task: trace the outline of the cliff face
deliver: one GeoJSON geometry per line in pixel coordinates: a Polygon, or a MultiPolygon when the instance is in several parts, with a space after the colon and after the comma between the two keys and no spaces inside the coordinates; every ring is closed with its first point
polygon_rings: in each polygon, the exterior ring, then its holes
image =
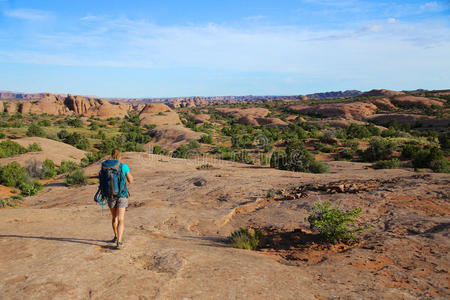
{"type": "Polygon", "coordinates": [[[120,103],[118,104],[113,104],[104,99],[85,98],[85,97],[72,95],[64,96],[48,94],[44,94],[43,97],[36,101],[0,101],[0,112],[6,112],[12,114],[18,112],[24,114],[42,114],[59,115],[76,114],[89,117],[92,116],[101,118],[118,117],[123,117],[127,115],[128,112],[134,108],[129,104],[120,103]]]}

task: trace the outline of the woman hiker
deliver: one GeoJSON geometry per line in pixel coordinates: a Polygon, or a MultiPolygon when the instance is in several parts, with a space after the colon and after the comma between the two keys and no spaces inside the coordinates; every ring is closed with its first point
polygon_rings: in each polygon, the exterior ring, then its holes
{"type": "MultiPolygon", "coordinates": [[[[108,199],[108,206],[110,209],[112,216],[112,226],[114,234],[114,239],[110,242],[116,243],[117,248],[120,249],[123,247],[124,218],[125,212],[128,205],[128,198],[129,194],[125,184],[125,188],[121,190],[118,196],[108,199]]],[[[113,149],[111,156],[113,161],[120,164],[119,170],[123,175],[123,176],[129,184],[133,183],[133,177],[127,164],[120,163],[121,155],[121,151],[118,149],[113,149]]]]}

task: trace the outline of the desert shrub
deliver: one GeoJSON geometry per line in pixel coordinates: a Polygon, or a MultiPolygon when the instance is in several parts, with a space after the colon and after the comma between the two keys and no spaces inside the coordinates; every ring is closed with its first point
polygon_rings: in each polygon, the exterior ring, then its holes
{"type": "Polygon", "coordinates": [[[435,159],[430,162],[430,167],[434,172],[441,173],[450,173],[450,163],[447,159],[443,158],[441,159],[435,159]]]}
{"type": "Polygon", "coordinates": [[[80,168],[79,168],[69,172],[70,173],[66,175],[65,181],[66,185],[70,186],[75,185],[83,185],[87,184],[87,178],[84,173],[84,170],[80,168]]]}
{"type": "Polygon", "coordinates": [[[412,164],[414,168],[428,168],[430,167],[430,163],[435,160],[440,160],[444,159],[443,152],[439,148],[435,147],[428,147],[430,148],[425,148],[413,154],[412,159],[412,164]]]}
{"type": "Polygon", "coordinates": [[[438,139],[442,150],[448,155],[448,154],[450,151],[450,135],[448,132],[440,135],[439,135],[438,139]]]}
{"type": "Polygon", "coordinates": [[[42,174],[42,162],[35,159],[31,159],[26,161],[25,167],[29,176],[37,178],[40,178],[42,174]]]}
{"type": "Polygon", "coordinates": [[[261,153],[260,161],[261,165],[268,165],[270,164],[270,160],[268,156],[267,155],[263,153],[262,155],[261,153]]]}
{"type": "Polygon", "coordinates": [[[1,168],[0,173],[0,183],[4,185],[12,187],[17,186],[18,186],[20,182],[24,181],[28,176],[27,170],[23,167],[22,167],[18,162],[14,161],[1,168]]]}
{"type": "Polygon", "coordinates": [[[272,155],[270,163],[271,167],[277,168],[283,170],[287,170],[299,172],[303,172],[322,173],[327,172],[328,168],[321,162],[316,161],[314,157],[306,148],[300,141],[295,140],[288,142],[285,151],[275,151],[272,155]]]}
{"type": "Polygon", "coordinates": [[[395,158],[394,158],[390,160],[380,160],[373,163],[372,162],[372,167],[375,169],[393,169],[398,168],[401,166],[401,162],[399,159],[395,158]]]}
{"type": "Polygon", "coordinates": [[[69,135],[70,137],[70,133],[67,130],[63,129],[61,130],[57,133],[57,137],[61,140],[64,141],[69,135]]]}
{"type": "Polygon", "coordinates": [[[386,130],[384,130],[381,134],[382,137],[402,137],[406,135],[407,134],[391,126],[386,130]]]}
{"type": "Polygon", "coordinates": [[[342,142],[342,146],[351,148],[352,150],[356,151],[358,149],[359,145],[359,141],[357,140],[345,140],[342,142]]]}
{"type": "Polygon", "coordinates": [[[27,136],[34,136],[41,137],[45,136],[45,133],[43,129],[39,126],[35,124],[31,124],[28,128],[27,132],[26,133],[27,136]]]}
{"type": "Polygon", "coordinates": [[[234,153],[232,160],[238,162],[240,162],[249,164],[253,164],[254,162],[249,155],[249,152],[244,150],[241,150],[241,151],[234,153]]]}
{"type": "Polygon", "coordinates": [[[20,182],[19,187],[23,196],[32,196],[37,194],[43,187],[41,183],[36,180],[31,180],[30,179],[20,182]]]}
{"type": "Polygon", "coordinates": [[[312,161],[311,160],[309,167],[309,172],[312,173],[327,173],[331,170],[330,169],[328,166],[321,162],[316,160],[312,161]]]}
{"type": "Polygon", "coordinates": [[[332,208],[330,202],[325,202],[322,204],[316,201],[313,205],[313,212],[308,216],[307,220],[310,224],[311,230],[318,231],[324,240],[328,242],[335,243],[342,242],[347,243],[351,243],[357,240],[356,233],[369,227],[361,227],[355,226],[355,218],[359,215],[362,210],[359,207],[349,211],[345,211],[338,208],[332,208]],[[349,224],[353,225],[350,227],[347,225],[349,224]]]}
{"type": "Polygon", "coordinates": [[[103,132],[105,131],[99,130],[96,136],[96,138],[100,139],[101,140],[105,140],[106,138],[106,134],[103,132]]]}
{"type": "Polygon", "coordinates": [[[43,161],[42,166],[42,171],[41,178],[51,178],[57,175],[57,172],[55,164],[52,160],[48,159],[47,159],[43,161]]]}
{"type": "Polygon", "coordinates": [[[42,151],[42,149],[39,144],[35,142],[35,143],[30,144],[27,148],[27,152],[37,152],[42,151]]]}
{"type": "Polygon", "coordinates": [[[238,230],[234,231],[229,238],[229,239],[231,243],[234,248],[251,250],[255,250],[259,245],[259,243],[262,237],[262,232],[259,230],[250,230],[244,227],[243,227],[238,230]]]}
{"type": "Polygon", "coordinates": [[[156,145],[154,145],[152,151],[153,154],[163,155],[167,155],[169,152],[161,147],[162,146],[156,145]]]}
{"type": "Polygon", "coordinates": [[[319,142],[315,144],[315,149],[321,152],[328,153],[332,153],[336,152],[337,148],[336,146],[331,145],[319,142]]]}
{"type": "Polygon", "coordinates": [[[6,134],[2,132],[0,132],[0,139],[4,139],[6,136],[6,134]]]}
{"type": "Polygon", "coordinates": [[[214,168],[213,165],[212,165],[208,163],[201,165],[196,168],[196,169],[200,170],[205,169],[210,169],[214,168]]]}
{"type": "Polygon", "coordinates": [[[16,142],[10,140],[7,140],[0,142],[0,158],[3,158],[12,156],[25,153],[27,152],[27,149],[16,142]]]}
{"type": "Polygon", "coordinates": [[[337,156],[336,155],[337,160],[352,160],[355,155],[355,151],[352,149],[342,149],[338,151],[337,156]]]}
{"type": "Polygon", "coordinates": [[[245,149],[253,148],[253,146],[254,136],[249,134],[243,134],[241,135],[233,135],[231,140],[233,149],[234,148],[237,149],[247,148],[245,149]]]}
{"type": "Polygon", "coordinates": [[[126,117],[125,117],[128,121],[136,126],[140,126],[141,125],[141,121],[139,117],[139,113],[135,111],[129,111],[126,117]]]}
{"type": "Polygon", "coordinates": [[[370,146],[364,151],[361,152],[361,156],[364,161],[368,161],[371,162],[379,160],[385,160],[389,159],[389,158],[394,150],[395,150],[396,144],[393,142],[383,138],[373,138],[370,142],[370,146]]]}
{"type": "Polygon", "coordinates": [[[379,133],[377,134],[373,134],[370,129],[377,128],[375,127],[368,127],[371,125],[360,125],[353,123],[345,129],[346,136],[349,138],[355,138],[359,139],[371,137],[373,135],[379,135],[379,133]]]}
{"type": "Polygon", "coordinates": [[[90,130],[95,131],[99,129],[99,126],[97,122],[93,122],[89,125],[90,129],[90,130]]]}
{"type": "Polygon", "coordinates": [[[45,120],[41,120],[38,122],[38,126],[47,127],[51,126],[51,121],[47,119],[43,119],[45,120]]]}
{"type": "Polygon", "coordinates": [[[83,127],[83,124],[80,118],[76,118],[72,119],[68,121],[68,125],[73,127],[75,128],[79,128],[83,127]]]}
{"type": "Polygon", "coordinates": [[[75,133],[70,134],[63,140],[65,144],[66,143],[76,147],[77,148],[82,150],[86,150],[90,148],[90,144],[88,139],[84,136],[80,134],[75,132],[75,133]]]}
{"type": "Polygon", "coordinates": [[[14,208],[18,206],[18,202],[13,200],[14,199],[0,199],[0,208],[10,207],[14,207],[14,208]]]}
{"type": "Polygon", "coordinates": [[[409,144],[404,144],[401,148],[402,157],[406,159],[410,159],[418,152],[422,150],[422,146],[418,144],[407,143],[409,144]]]}
{"type": "Polygon", "coordinates": [[[200,138],[199,142],[202,143],[207,144],[211,144],[213,143],[213,139],[211,135],[204,135],[200,138]]]}
{"type": "Polygon", "coordinates": [[[73,161],[62,161],[60,166],[57,171],[58,174],[62,174],[64,173],[71,172],[81,167],[76,163],[73,161]]]}
{"type": "Polygon", "coordinates": [[[281,169],[284,167],[285,163],[286,159],[287,161],[286,152],[283,150],[276,150],[272,155],[270,161],[270,167],[273,168],[277,169],[281,169]]]}

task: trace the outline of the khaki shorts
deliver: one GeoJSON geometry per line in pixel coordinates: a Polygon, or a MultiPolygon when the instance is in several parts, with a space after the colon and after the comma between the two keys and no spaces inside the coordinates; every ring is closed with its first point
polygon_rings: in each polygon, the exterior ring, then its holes
{"type": "Polygon", "coordinates": [[[108,207],[111,208],[127,208],[128,206],[128,198],[122,197],[124,198],[114,198],[108,201],[108,207]]]}

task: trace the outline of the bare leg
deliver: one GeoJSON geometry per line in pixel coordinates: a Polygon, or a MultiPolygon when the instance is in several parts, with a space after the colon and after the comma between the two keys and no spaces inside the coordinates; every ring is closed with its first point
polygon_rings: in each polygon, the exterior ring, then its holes
{"type": "Polygon", "coordinates": [[[118,230],[117,232],[118,223],[117,208],[110,208],[110,209],[112,216],[112,226],[115,238],[116,237],[118,237],[118,230]]]}
{"type": "Polygon", "coordinates": [[[122,242],[122,240],[124,229],[124,217],[126,209],[127,208],[117,208],[118,225],[117,228],[118,235],[117,236],[119,242],[122,242]]]}

